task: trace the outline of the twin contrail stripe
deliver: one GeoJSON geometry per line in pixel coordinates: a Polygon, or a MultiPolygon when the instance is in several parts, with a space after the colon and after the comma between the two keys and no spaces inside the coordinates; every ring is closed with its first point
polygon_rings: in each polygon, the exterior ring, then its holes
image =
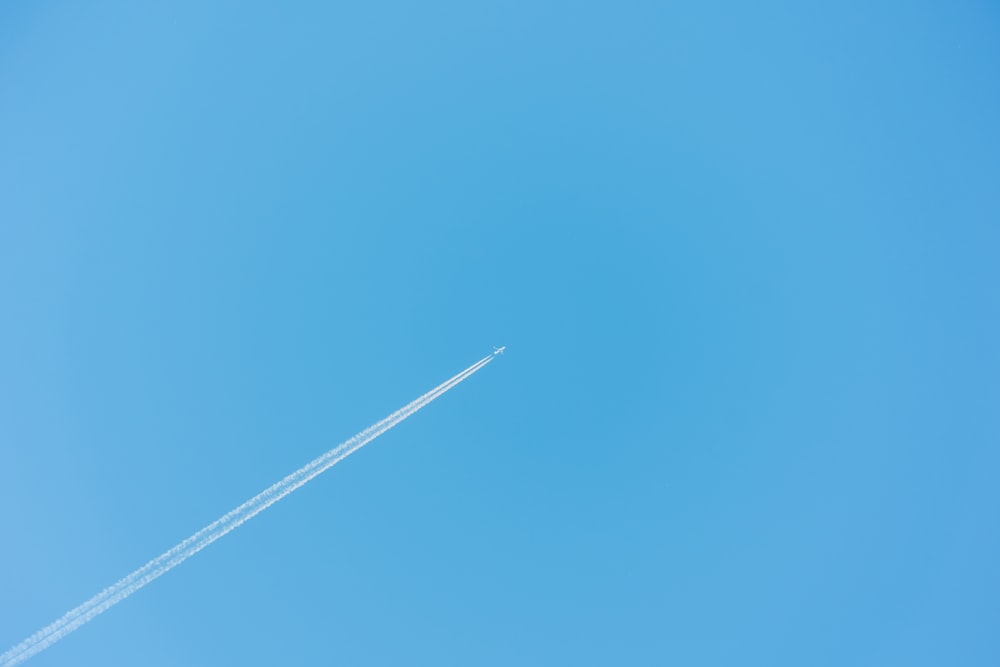
{"type": "Polygon", "coordinates": [[[308,463],[138,569],[0,655],[0,667],[8,667],[21,663],[54,643],[167,572],[204,548],[305,484],[351,454],[392,428],[460,383],[492,361],[494,354],[480,360],[468,368],[371,426],[308,463]]]}

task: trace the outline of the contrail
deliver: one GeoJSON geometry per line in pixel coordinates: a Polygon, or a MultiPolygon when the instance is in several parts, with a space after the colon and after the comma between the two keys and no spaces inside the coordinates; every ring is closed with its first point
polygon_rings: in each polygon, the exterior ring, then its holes
{"type": "Polygon", "coordinates": [[[491,354],[388,416],[308,463],[138,569],[0,655],[0,667],[8,667],[21,663],[54,643],[167,572],[204,548],[305,484],[351,454],[392,428],[460,383],[492,361],[496,354],[491,354]]]}

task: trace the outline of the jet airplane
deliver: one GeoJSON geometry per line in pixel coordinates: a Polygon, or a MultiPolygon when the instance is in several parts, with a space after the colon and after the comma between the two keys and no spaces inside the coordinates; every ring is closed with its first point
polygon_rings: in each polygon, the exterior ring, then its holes
{"type": "Polygon", "coordinates": [[[498,347],[494,346],[494,353],[493,351],[494,356],[501,354],[503,354],[504,350],[505,350],[506,346],[502,346],[498,348],[498,347]]]}

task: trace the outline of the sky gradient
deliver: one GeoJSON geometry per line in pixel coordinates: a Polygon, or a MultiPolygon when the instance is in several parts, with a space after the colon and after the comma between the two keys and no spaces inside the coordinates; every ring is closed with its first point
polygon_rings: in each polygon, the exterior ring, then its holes
{"type": "Polygon", "coordinates": [[[404,424],[28,663],[125,665],[310,664],[389,665],[995,665],[1000,663],[1000,485],[1000,297],[1000,11],[989,1],[794,3],[400,3],[385,1],[351,7],[314,3],[6,3],[0,11],[0,645],[1,652],[295,469],[504,344],[508,353],[404,424]]]}

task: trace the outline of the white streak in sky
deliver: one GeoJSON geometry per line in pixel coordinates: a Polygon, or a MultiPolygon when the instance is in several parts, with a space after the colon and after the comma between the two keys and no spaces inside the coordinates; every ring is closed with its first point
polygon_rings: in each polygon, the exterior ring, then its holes
{"type": "Polygon", "coordinates": [[[305,484],[351,454],[392,428],[491,362],[495,355],[489,355],[395,412],[310,462],[162,554],[0,655],[0,667],[10,667],[25,661],[156,579],[226,534],[305,484]]]}

